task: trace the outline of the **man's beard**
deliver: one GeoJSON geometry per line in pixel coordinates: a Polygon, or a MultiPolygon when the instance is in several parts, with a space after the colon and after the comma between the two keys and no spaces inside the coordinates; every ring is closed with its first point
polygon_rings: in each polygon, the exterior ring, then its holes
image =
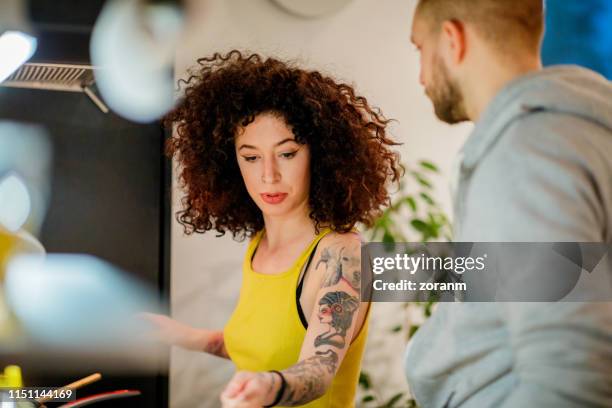
{"type": "Polygon", "coordinates": [[[433,104],[436,116],[442,121],[450,124],[454,124],[470,120],[465,109],[464,98],[458,85],[455,81],[451,80],[447,68],[440,58],[436,58],[433,65],[433,69],[432,86],[425,91],[433,104]]]}

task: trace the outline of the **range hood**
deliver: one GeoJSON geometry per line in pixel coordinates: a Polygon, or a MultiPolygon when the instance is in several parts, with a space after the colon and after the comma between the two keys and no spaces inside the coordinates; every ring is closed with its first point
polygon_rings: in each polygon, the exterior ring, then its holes
{"type": "Polygon", "coordinates": [[[92,90],[95,83],[94,73],[94,69],[91,65],[81,64],[43,63],[27,63],[23,65],[3,82],[0,85],[6,87],[36,89],[56,91],[78,92],[86,94],[99,109],[105,113],[109,113],[109,109],[92,90]]]}

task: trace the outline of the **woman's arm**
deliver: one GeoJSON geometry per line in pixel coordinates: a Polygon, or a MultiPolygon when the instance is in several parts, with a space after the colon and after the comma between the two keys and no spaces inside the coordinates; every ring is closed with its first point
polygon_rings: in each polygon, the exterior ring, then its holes
{"type": "Polygon", "coordinates": [[[282,371],[287,383],[279,405],[290,406],[302,405],[322,396],[331,384],[352,340],[360,307],[361,287],[360,240],[355,233],[334,237],[333,241],[321,248],[321,255],[316,258],[315,270],[323,269],[324,273],[321,286],[317,294],[298,363],[282,371]]]}
{"type": "MultiPolygon", "coordinates": [[[[361,286],[360,241],[356,234],[345,234],[329,238],[330,242],[321,242],[321,254],[314,259],[315,271],[322,273],[322,284],[317,294],[306,335],[302,347],[298,363],[280,372],[287,382],[281,398],[277,405],[286,406],[297,406],[305,404],[322,396],[331,384],[352,340],[360,307],[361,286]]],[[[281,378],[276,374],[239,372],[228,385],[221,398],[225,407],[255,407],[272,403],[281,386],[281,378]]]]}
{"type": "Polygon", "coordinates": [[[142,317],[153,324],[156,330],[155,337],[166,344],[180,347],[188,350],[205,352],[223,358],[229,359],[229,358],[224,342],[223,331],[219,330],[210,330],[194,328],[179,322],[164,315],[147,313],[143,313],[142,317]]]}

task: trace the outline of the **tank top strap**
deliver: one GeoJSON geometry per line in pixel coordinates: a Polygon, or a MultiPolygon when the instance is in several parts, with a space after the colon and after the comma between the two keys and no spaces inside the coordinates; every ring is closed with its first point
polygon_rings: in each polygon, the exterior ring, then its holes
{"type": "Polygon", "coordinates": [[[249,242],[245,256],[245,261],[250,261],[253,257],[254,253],[260,242],[264,232],[264,229],[263,229],[256,232],[249,242]]]}
{"type": "MultiPolygon", "coordinates": [[[[307,261],[322,238],[332,231],[330,228],[322,228],[315,237],[294,262],[292,267],[289,269],[294,270],[299,272],[305,263],[307,261]]],[[[265,232],[263,228],[255,234],[249,243],[244,259],[244,263],[243,266],[245,270],[252,271],[251,262],[265,232]]]]}
{"type": "Polygon", "coordinates": [[[332,231],[328,228],[323,228],[325,229],[320,230],[318,234],[300,256],[297,263],[299,269],[301,269],[304,264],[311,258],[313,252],[322,238],[332,231]]]}

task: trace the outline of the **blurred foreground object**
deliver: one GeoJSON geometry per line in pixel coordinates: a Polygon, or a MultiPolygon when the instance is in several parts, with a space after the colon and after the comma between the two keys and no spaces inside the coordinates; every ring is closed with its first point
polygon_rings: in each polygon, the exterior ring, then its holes
{"type": "Polygon", "coordinates": [[[19,254],[27,253],[42,256],[45,252],[43,247],[37,239],[25,231],[14,232],[8,231],[0,226],[0,341],[6,342],[16,338],[21,334],[21,329],[11,310],[6,304],[3,292],[3,283],[6,265],[10,262],[11,258],[19,254]]]}
{"type": "Polygon", "coordinates": [[[4,368],[4,372],[0,374],[0,388],[16,388],[24,386],[22,380],[22,375],[20,367],[15,365],[9,365],[4,368]]]}
{"type": "Polygon", "coordinates": [[[29,59],[30,59],[36,50],[37,46],[37,40],[32,36],[25,17],[26,13],[25,5],[23,0],[3,0],[0,9],[0,83],[3,81],[29,59]]]}
{"type": "Polygon", "coordinates": [[[109,264],[92,256],[76,255],[48,254],[45,258],[26,256],[18,256],[11,259],[6,267],[5,289],[7,301],[27,333],[41,343],[71,349],[89,349],[120,348],[142,340],[137,337],[146,327],[135,315],[144,310],[160,310],[158,294],[133,278],[109,264]]]}
{"type": "Polygon", "coordinates": [[[37,42],[34,37],[18,31],[7,31],[0,34],[0,83],[8,77],[24,63],[32,57],[36,49],[37,42]]]}
{"type": "Polygon", "coordinates": [[[44,130],[37,126],[20,124],[13,122],[0,122],[0,225],[6,229],[12,231],[24,229],[35,235],[38,235],[45,214],[49,193],[49,176],[51,161],[51,149],[44,130]]]}
{"type": "Polygon", "coordinates": [[[94,27],[91,42],[91,56],[93,64],[99,69],[95,71],[98,87],[104,99],[112,109],[122,116],[133,121],[144,123],[154,121],[171,109],[174,102],[174,81],[173,76],[174,58],[177,42],[183,26],[183,17],[179,8],[171,3],[151,4],[136,0],[111,0],[106,3],[94,27]]]}
{"type": "Polygon", "coordinates": [[[44,131],[39,127],[8,122],[0,122],[0,339],[3,343],[18,338],[21,332],[21,327],[5,301],[3,284],[6,267],[13,257],[20,254],[36,254],[39,258],[46,252],[34,235],[39,232],[45,214],[48,194],[48,175],[50,163],[50,149],[44,131]]]}

